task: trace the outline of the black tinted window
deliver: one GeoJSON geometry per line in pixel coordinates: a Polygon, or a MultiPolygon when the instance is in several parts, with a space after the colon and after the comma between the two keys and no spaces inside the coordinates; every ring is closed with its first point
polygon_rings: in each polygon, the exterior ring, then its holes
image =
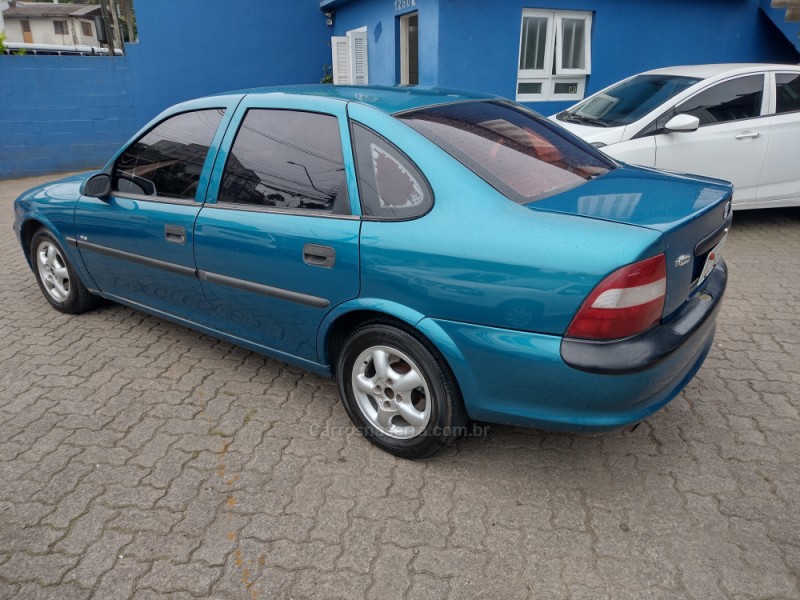
{"type": "Polygon", "coordinates": [[[425,179],[420,172],[399,149],[367,128],[353,123],[353,141],[356,155],[362,211],[363,215],[392,219],[405,219],[419,216],[427,212],[432,205],[432,193],[425,179]]]}
{"type": "Polygon", "coordinates": [[[212,140],[224,113],[224,109],[210,109],[183,113],[169,118],[155,127],[127,149],[117,160],[113,176],[113,190],[122,193],[165,196],[173,198],[194,199],[201,172],[212,140]]]}
{"type": "Polygon", "coordinates": [[[514,105],[497,102],[465,102],[404,113],[398,117],[420,132],[502,193],[516,202],[523,204],[580,184],[613,168],[613,163],[587,145],[574,142],[564,137],[559,127],[532,113],[514,105]]]}
{"type": "Polygon", "coordinates": [[[779,114],[800,111],[800,74],[790,74],[776,74],[776,113],[779,114]]]}
{"type": "Polygon", "coordinates": [[[340,214],[349,212],[349,207],[338,119],[334,116],[315,113],[284,110],[251,109],[246,114],[234,142],[225,166],[218,201],[231,203],[297,210],[330,211],[340,214]]]}
{"type": "Polygon", "coordinates": [[[717,84],[689,99],[677,108],[677,112],[690,114],[699,118],[701,126],[755,117],[760,115],[763,92],[763,75],[753,75],[732,80],[717,84]]]}

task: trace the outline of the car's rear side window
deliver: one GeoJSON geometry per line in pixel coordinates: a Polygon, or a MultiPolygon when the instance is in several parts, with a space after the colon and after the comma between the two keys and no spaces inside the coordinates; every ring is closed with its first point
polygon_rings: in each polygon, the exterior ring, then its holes
{"type": "Polygon", "coordinates": [[[246,114],[238,131],[225,166],[217,202],[235,204],[244,207],[257,207],[305,212],[333,212],[337,214],[349,214],[349,204],[338,118],[332,115],[292,110],[264,109],[249,109],[246,114]]]}
{"type": "Polygon", "coordinates": [[[428,212],[433,205],[433,196],[425,178],[415,165],[395,146],[366,127],[354,122],[352,126],[352,137],[357,165],[362,213],[365,217],[373,217],[390,220],[401,220],[415,218],[428,212]]]}
{"type": "Polygon", "coordinates": [[[443,149],[506,196],[518,203],[525,204],[576,186],[613,168],[615,164],[590,147],[566,138],[559,130],[558,126],[518,106],[502,102],[487,101],[458,103],[399,114],[399,118],[443,149]]]}
{"type": "Polygon", "coordinates": [[[113,175],[113,191],[123,194],[145,195],[181,199],[194,199],[200,177],[209,148],[225,110],[215,108],[177,114],[161,122],[125,150],[116,162],[113,175]]]}
{"type": "Polygon", "coordinates": [[[800,111],[800,74],[792,73],[775,74],[776,80],[776,114],[782,114],[800,111]]]}

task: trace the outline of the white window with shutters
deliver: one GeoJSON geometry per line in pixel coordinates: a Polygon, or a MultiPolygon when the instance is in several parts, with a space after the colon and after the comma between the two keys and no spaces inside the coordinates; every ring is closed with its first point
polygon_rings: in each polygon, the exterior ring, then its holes
{"type": "Polygon", "coordinates": [[[348,31],[345,36],[335,36],[331,38],[333,75],[333,83],[337,85],[365,85],[369,84],[368,61],[368,47],[367,28],[363,27],[355,30],[348,31]]]}
{"type": "Polygon", "coordinates": [[[516,98],[520,101],[536,101],[579,100],[584,97],[586,78],[591,72],[591,34],[592,14],[588,12],[524,9],[522,16],[516,98]]]}

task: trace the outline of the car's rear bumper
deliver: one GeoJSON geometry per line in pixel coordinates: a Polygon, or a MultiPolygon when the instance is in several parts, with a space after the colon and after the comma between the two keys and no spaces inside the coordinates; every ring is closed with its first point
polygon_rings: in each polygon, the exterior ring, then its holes
{"type": "Polygon", "coordinates": [[[710,276],[702,292],[712,297],[696,297],[676,318],[641,337],[637,336],[611,346],[594,346],[565,356],[580,368],[569,365],[562,354],[562,337],[536,334],[440,320],[435,323],[444,330],[456,347],[444,350],[460,384],[468,413],[474,419],[491,422],[548,429],[581,431],[614,429],[641,421],[661,408],[680,392],[700,368],[713,343],[717,315],[727,279],[727,271],[722,263],[710,276]]]}
{"type": "Polygon", "coordinates": [[[652,368],[684,345],[689,344],[694,336],[703,336],[704,330],[715,322],[727,284],[727,267],[721,260],[705,283],[701,292],[697,294],[671,317],[669,322],[654,327],[641,334],[621,340],[604,341],[564,338],[561,345],[561,356],[566,364],[577,369],[593,373],[614,375],[637,372],[652,368]]]}

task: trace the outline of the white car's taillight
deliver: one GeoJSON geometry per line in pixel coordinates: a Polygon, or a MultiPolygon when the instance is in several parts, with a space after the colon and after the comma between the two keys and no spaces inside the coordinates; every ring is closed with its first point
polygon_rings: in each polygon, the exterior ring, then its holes
{"type": "Polygon", "coordinates": [[[654,257],[630,264],[615,271],[604,279],[592,292],[577,312],[566,333],[570,337],[599,340],[607,340],[628,337],[644,331],[660,320],[663,311],[666,294],[666,262],[664,253],[654,257]]]}

